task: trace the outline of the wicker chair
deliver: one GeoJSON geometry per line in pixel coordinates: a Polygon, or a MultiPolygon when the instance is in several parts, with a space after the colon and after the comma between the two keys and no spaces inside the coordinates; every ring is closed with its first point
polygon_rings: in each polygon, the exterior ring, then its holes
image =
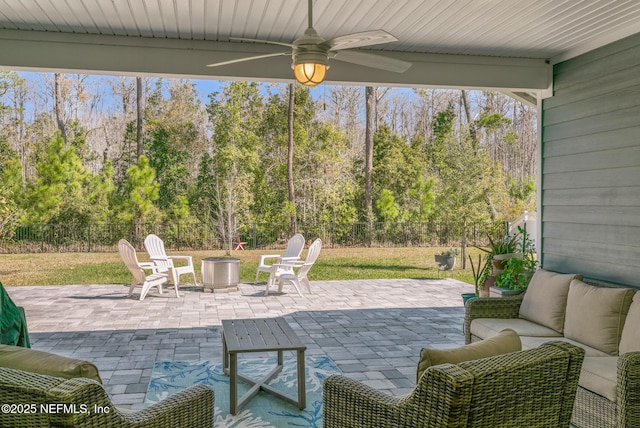
{"type": "Polygon", "coordinates": [[[170,396],[159,403],[138,411],[122,411],[114,407],[102,385],[90,379],[84,378],[65,379],[0,367],[0,402],[4,405],[0,417],[0,426],[5,428],[32,427],[90,427],[94,428],[155,427],[195,427],[208,428],[213,426],[214,398],[213,390],[204,385],[196,385],[170,396]],[[15,404],[15,408],[4,408],[15,404]]]}
{"type": "Polygon", "coordinates": [[[533,350],[522,351],[456,364],[444,364],[428,368],[420,379],[412,393],[399,397],[386,395],[359,382],[340,375],[329,376],[324,384],[324,426],[328,428],[443,427],[568,427],[574,402],[579,375],[584,355],[584,349],[562,342],[549,342],[533,350]]]}

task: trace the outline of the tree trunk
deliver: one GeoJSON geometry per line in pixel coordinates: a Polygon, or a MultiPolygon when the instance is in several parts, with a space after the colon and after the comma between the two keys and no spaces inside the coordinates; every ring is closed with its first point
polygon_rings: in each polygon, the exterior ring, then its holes
{"type": "Polygon", "coordinates": [[[462,268],[463,270],[466,269],[467,247],[467,224],[466,219],[464,222],[463,220],[462,241],[461,246],[462,268]]]}
{"type": "Polygon", "coordinates": [[[365,91],[366,119],[365,130],[365,169],[364,173],[365,177],[365,216],[367,222],[373,222],[373,211],[372,207],[373,199],[373,178],[372,174],[373,164],[373,142],[375,130],[376,91],[376,87],[366,86],[365,91]]]}
{"type": "Polygon", "coordinates": [[[63,113],[62,100],[62,91],[60,79],[61,79],[61,73],[54,73],[54,86],[55,108],[55,112],[57,124],[59,130],[63,139],[65,146],[67,146],[67,139],[66,130],[63,113]]]}
{"type": "Polygon", "coordinates": [[[288,146],[287,169],[288,197],[290,203],[294,211],[292,212],[290,220],[291,230],[291,234],[296,233],[297,228],[295,208],[295,198],[293,170],[294,146],[294,121],[295,87],[293,83],[289,83],[289,90],[288,121],[288,146]]]}
{"type": "Polygon", "coordinates": [[[137,159],[143,154],[143,131],[142,127],[143,113],[142,102],[143,104],[142,95],[142,81],[141,77],[136,77],[136,94],[137,116],[137,132],[136,136],[137,148],[137,159]]]}
{"type": "Polygon", "coordinates": [[[467,94],[465,90],[461,90],[461,94],[464,108],[469,128],[469,134],[471,138],[473,145],[475,151],[477,152],[478,146],[477,136],[477,132],[474,119],[471,115],[471,110],[470,105],[467,94]]]}
{"type": "Polygon", "coordinates": [[[226,193],[227,199],[227,222],[227,235],[226,240],[228,244],[226,255],[228,256],[232,254],[233,246],[233,237],[235,230],[234,212],[235,212],[234,208],[233,193],[232,180],[228,180],[227,185],[227,189],[226,193]]]}

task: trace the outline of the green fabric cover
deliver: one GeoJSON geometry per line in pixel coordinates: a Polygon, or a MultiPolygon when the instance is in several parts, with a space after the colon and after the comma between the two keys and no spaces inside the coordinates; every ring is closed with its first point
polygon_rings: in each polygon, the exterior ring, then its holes
{"type": "Polygon", "coordinates": [[[93,363],[86,361],[62,356],[47,352],[8,345],[0,345],[0,367],[4,367],[24,371],[68,379],[84,377],[92,379],[102,384],[97,367],[93,363]]]}
{"type": "Polygon", "coordinates": [[[0,344],[20,346],[30,348],[30,344],[25,314],[23,308],[16,306],[7,293],[0,281],[0,344]]]}
{"type": "Polygon", "coordinates": [[[496,335],[483,340],[453,349],[434,349],[422,348],[417,370],[417,382],[428,367],[447,363],[456,364],[467,361],[490,357],[511,352],[521,351],[521,342],[517,333],[511,329],[504,329],[496,335]]]}

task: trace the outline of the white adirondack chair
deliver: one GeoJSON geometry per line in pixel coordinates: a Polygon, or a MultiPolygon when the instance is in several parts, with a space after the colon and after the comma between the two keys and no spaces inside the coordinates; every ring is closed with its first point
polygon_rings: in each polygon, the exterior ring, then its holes
{"type": "Polygon", "coordinates": [[[302,234],[297,233],[288,240],[286,249],[283,255],[275,254],[261,255],[257,271],[255,281],[257,283],[260,272],[265,272],[271,274],[267,282],[267,289],[265,293],[267,295],[269,286],[272,282],[272,277],[275,277],[284,270],[290,270],[289,267],[278,270],[278,266],[273,266],[277,264],[281,264],[285,261],[291,261],[298,260],[306,242],[302,234]],[[276,259],[272,264],[267,263],[267,259],[276,259]]]}
{"type": "Polygon", "coordinates": [[[193,277],[193,284],[197,285],[195,273],[192,258],[191,256],[169,256],[166,254],[164,244],[161,238],[154,234],[149,234],[144,241],[144,245],[151,260],[159,266],[166,268],[168,270],[172,280],[177,289],[179,285],[179,276],[185,274],[191,274],[193,277]],[[174,260],[184,260],[187,265],[176,266],[175,267],[174,260]]]}
{"type": "Polygon", "coordinates": [[[312,293],[309,280],[308,281],[307,274],[317,259],[321,250],[322,242],[320,238],[317,238],[311,245],[308,250],[306,258],[304,261],[300,261],[284,262],[283,265],[293,268],[290,270],[284,270],[278,277],[279,284],[278,291],[282,292],[283,285],[286,281],[292,283],[300,296],[302,296],[301,289],[301,283],[303,283],[307,289],[309,293],[312,293]],[[296,273],[294,270],[298,269],[296,273]]]}
{"type": "MultiPolygon", "coordinates": [[[[128,296],[130,297],[133,293],[133,291],[138,284],[142,284],[142,288],[139,301],[144,300],[145,296],[152,287],[157,287],[160,294],[163,294],[162,284],[168,282],[169,276],[168,270],[163,269],[152,262],[138,262],[135,248],[126,240],[121,239],[118,244],[119,253],[123,261],[131,273],[133,277],[128,296]],[[154,271],[149,275],[145,274],[145,269],[154,271]]],[[[176,297],[179,297],[177,285],[175,287],[176,297]]]]}

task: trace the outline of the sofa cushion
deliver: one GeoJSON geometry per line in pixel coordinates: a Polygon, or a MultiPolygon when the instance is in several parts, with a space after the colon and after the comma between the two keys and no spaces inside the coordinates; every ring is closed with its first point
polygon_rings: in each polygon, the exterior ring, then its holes
{"type": "Polygon", "coordinates": [[[503,330],[509,328],[514,330],[521,336],[538,336],[550,338],[562,337],[562,335],[556,331],[528,320],[520,319],[477,318],[470,323],[470,331],[471,335],[484,339],[491,337],[503,330]]]}
{"type": "Polygon", "coordinates": [[[617,363],[618,357],[612,356],[607,357],[585,357],[583,363],[579,380],[579,385],[584,388],[590,391],[606,398],[613,402],[616,402],[617,372],[617,363]]]}
{"type": "Polygon", "coordinates": [[[450,349],[433,349],[423,348],[420,354],[420,358],[417,369],[417,382],[426,369],[432,366],[446,363],[457,364],[464,361],[474,360],[521,350],[521,343],[518,335],[513,329],[506,329],[493,336],[481,341],[456,348],[450,349]]]}
{"type": "Polygon", "coordinates": [[[582,279],[582,275],[568,274],[562,274],[540,269],[535,272],[526,290],[519,312],[520,318],[529,320],[550,328],[558,332],[562,333],[563,331],[567,298],[571,281],[575,278],[582,279]]]}
{"type": "Polygon", "coordinates": [[[635,292],[633,300],[628,312],[622,332],[619,348],[619,352],[621,355],[628,352],[635,352],[640,351],[640,293],[635,292]]]}
{"type": "Polygon", "coordinates": [[[585,356],[596,357],[606,357],[610,356],[610,355],[602,351],[584,344],[564,337],[556,338],[542,337],[520,336],[521,341],[523,350],[536,348],[540,346],[544,343],[551,341],[560,341],[568,343],[580,347],[585,350],[585,356]]]}
{"type": "Polygon", "coordinates": [[[59,377],[68,379],[72,378],[83,377],[93,379],[102,384],[97,367],[90,362],[66,357],[42,351],[7,345],[0,345],[0,367],[5,367],[13,369],[59,377]]]}
{"type": "Polygon", "coordinates": [[[587,284],[579,280],[575,279],[571,282],[568,296],[564,332],[565,337],[569,338],[593,347],[611,355],[617,355],[619,343],[626,316],[633,298],[635,291],[627,288],[611,287],[600,287],[587,284]]]}

